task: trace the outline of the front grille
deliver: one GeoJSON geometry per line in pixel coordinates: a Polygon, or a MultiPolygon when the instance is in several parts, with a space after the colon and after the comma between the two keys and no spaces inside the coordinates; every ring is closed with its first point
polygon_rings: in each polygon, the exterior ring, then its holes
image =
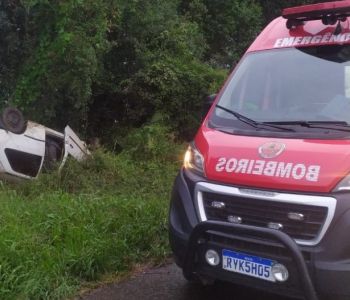
{"type": "Polygon", "coordinates": [[[325,222],[328,211],[328,207],[290,203],[256,199],[233,195],[229,195],[207,192],[202,192],[204,210],[208,220],[221,221],[228,221],[230,217],[238,217],[242,220],[242,224],[261,227],[267,227],[269,223],[283,224],[282,231],[295,239],[309,241],[315,239],[319,234],[325,222]],[[296,213],[304,215],[304,220],[299,221],[292,220],[288,218],[288,213],[296,213]],[[216,205],[213,206],[213,202],[224,204],[219,207],[216,205]]]}

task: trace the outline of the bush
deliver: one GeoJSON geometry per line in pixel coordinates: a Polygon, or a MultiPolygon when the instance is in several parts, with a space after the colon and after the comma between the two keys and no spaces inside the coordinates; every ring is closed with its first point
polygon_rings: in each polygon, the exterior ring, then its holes
{"type": "Polygon", "coordinates": [[[139,161],[151,160],[155,161],[164,162],[174,161],[175,159],[173,135],[171,134],[169,129],[167,126],[157,123],[151,123],[140,128],[132,130],[124,140],[124,149],[134,160],[139,161]]]}
{"type": "Polygon", "coordinates": [[[170,57],[155,62],[135,75],[128,83],[128,90],[132,91],[132,98],[145,100],[153,106],[155,110],[159,111],[168,116],[168,125],[182,137],[188,140],[192,139],[201,119],[202,104],[205,97],[213,92],[217,92],[226,75],[225,71],[214,70],[210,67],[200,63],[196,60],[189,61],[170,57]]]}

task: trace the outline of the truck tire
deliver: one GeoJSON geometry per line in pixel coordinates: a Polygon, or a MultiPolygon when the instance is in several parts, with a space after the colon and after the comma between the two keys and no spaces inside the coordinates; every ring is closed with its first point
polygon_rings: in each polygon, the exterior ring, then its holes
{"type": "Polygon", "coordinates": [[[3,111],[1,115],[1,122],[4,129],[13,133],[18,134],[22,134],[26,129],[27,125],[25,120],[21,111],[15,108],[10,107],[6,107],[3,111]]]}

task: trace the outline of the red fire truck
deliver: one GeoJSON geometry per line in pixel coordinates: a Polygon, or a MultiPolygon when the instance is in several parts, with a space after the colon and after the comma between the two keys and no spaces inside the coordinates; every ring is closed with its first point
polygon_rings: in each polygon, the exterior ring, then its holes
{"type": "Polygon", "coordinates": [[[350,205],[350,1],[346,0],[285,9],[280,17],[271,22],[254,41],[215,99],[195,138],[186,151],[184,165],[176,179],[172,194],[169,217],[170,242],[177,264],[181,267],[186,278],[206,282],[221,280],[309,300],[324,299],[350,299],[350,205]]]}

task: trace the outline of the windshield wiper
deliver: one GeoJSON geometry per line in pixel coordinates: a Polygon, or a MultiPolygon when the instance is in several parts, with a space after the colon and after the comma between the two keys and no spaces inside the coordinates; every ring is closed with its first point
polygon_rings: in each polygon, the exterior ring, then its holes
{"type": "Polygon", "coordinates": [[[239,120],[255,128],[261,128],[261,126],[265,126],[285,131],[294,132],[295,130],[288,128],[277,126],[272,124],[259,122],[249,118],[235,111],[231,110],[227,108],[217,104],[216,107],[234,116],[239,120]]]}
{"type": "Polygon", "coordinates": [[[346,132],[350,131],[350,124],[344,121],[309,121],[302,120],[298,121],[283,121],[267,122],[263,122],[268,124],[285,125],[298,125],[304,127],[311,128],[328,129],[333,130],[346,131],[346,132]]]}

